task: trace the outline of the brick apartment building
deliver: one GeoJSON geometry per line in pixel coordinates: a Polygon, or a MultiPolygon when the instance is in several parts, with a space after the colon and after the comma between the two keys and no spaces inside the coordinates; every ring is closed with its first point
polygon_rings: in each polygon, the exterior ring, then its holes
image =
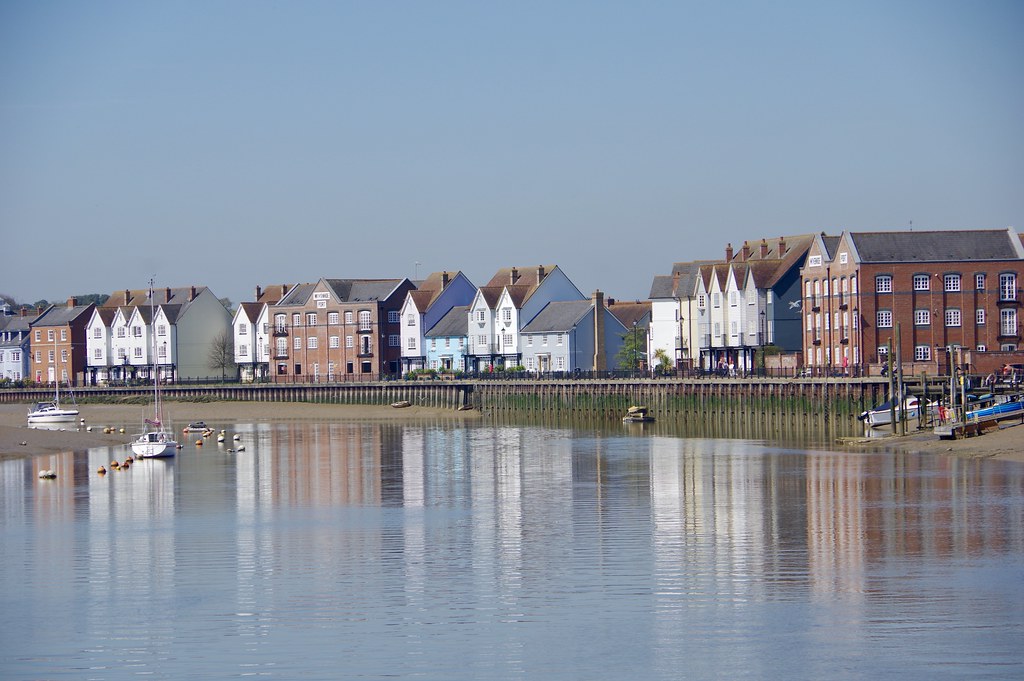
{"type": "MultiPolygon", "coordinates": [[[[899,329],[899,357],[907,371],[941,373],[948,365],[950,351],[967,350],[977,359],[987,353],[1012,353],[1021,351],[1021,283],[1024,278],[1024,244],[1013,228],[1001,230],[846,232],[839,236],[819,235],[813,244],[801,273],[803,288],[802,310],[804,317],[804,364],[822,369],[879,373],[899,329]]],[[[978,370],[988,371],[992,368],[979,365],[978,370]]]]}
{"type": "Polygon", "coordinates": [[[382,376],[399,374],[401,357],[400,312],[408,291],[416,287],[409,279],[370,280],[366,279],[322,279],[316,283],[295,285],[277,304],[268,307],[270,322],[270,379],[275,382],[329,382],[351,380],[374,380],[382,376]]]}
{"type": "Polygon", "coordinates": [[[96,305],[79,305],[76,298],[69,298],[66,306],[52,305],[43,312],[30,324],[29,375],[35,382],[50,383],[57,381],[78,386],[84,378],[87,364],[86,339],[86,327],[96,305]]]}

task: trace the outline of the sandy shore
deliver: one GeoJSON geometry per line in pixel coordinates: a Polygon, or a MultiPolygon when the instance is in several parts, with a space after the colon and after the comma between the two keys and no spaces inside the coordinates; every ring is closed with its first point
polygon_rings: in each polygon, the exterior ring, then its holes
{"type": "MultiPolygon", "coordinates": [[[[0,459],[58,452],[84,450],[92,447],[125,444],[141,429],[146,407],[139,405],[88,404],[78,407],[87,424],[68,424],[61,430],[27,428],[26,423],[27,404],[2,404],[0,408],[0,459]],[[124,428],[125,433],[103,434],[102,429],[107,427],[124,428]],[[90,425],[93,431],[85,430],[90,425]]],[[[460,411],[414,406],[398,409],[387,406],[339,405],[295,403],[236,402],[195,403],[190,402],[167,402],[165,418],[177,431],[190,421],[202,420],[214,427],[219,422],[234,420],[289,420],[344,421],[442,419],[462,420],[479,418],[479,413],[472,411],[460,411]]]]}
{"type": "MultiPolygon", "coordinates": [[[[0,405],[0,459],[66,451],[84,450],[91,447],[124,444],[141,428],[145,406],[92,404],[80,406],[82,415],[93,428],[91,433],[70,423],[65,431],[30,429],[25,426],[26,404],[0,405]],[[103,434],[103,426],[124,427],[125,433],[103,434]]],[[[334,405],[301,403],[221,402],[207,403],[171,402],[167,406],[168,417],[174,428],[179,429],[189,421],[203,420],[212,425],[229,420],[355,420],[466,419],[479,418],[479,413],[471,411],[462,412],[414,406],[398,409],[387,406],[334,405]]],[[[848,447],[886,448],[901,451],[956,456],[966,458],[994,458],[1024,463],[1024,426],[1007,426],[981,436],[952,441],[940,440],[929,431],[898,437],[876,438],[842,443],[848,447]]]]}

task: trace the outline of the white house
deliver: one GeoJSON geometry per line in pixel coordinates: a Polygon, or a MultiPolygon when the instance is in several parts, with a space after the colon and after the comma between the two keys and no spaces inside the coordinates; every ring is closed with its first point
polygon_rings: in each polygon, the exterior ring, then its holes
{"type": "Polygon", "coordinates": [[[191,378],[202,378],[215,375],[219,370],[211,365],[211,354],[215,344],[228,338],[231,331],[231,315],[207,287],[190,287],[153,289],[143,289],[119,291],[109,296],[103,307],[107,312],[92,315],[87,332],[88,364],[87,368],[92,382],[111,380],[150,380],[155,359],[161,379],[169,381],[191,378]]]}
{"type": "Polygon", "coordinates": [[[587,299],[557,266],[541,265],[534,268],[508,268],[499,270],[485,286],[481,287],[470,306],[469,323],[469,346],[468,369],[485,372],[491,366],[518,366],[522,362],[521,330],[551,301],[582,300],[587,299]]]}
{"type": "Polygon", "coordinates": [[[400,312],[401,324],[401,357],[403,374],[411,370],[428,367],[426,337],[433,327],[445,317],[453,307],[464,306],[471,302],[476,294],[476,288],[462,272],[434,272],[418,285],[417,289],[408,292],[400,312]]]}

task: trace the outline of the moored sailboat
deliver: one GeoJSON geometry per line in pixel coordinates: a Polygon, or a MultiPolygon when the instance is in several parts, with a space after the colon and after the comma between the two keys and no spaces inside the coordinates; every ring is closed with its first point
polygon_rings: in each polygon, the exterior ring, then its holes
{"type": "MultiPolygon", "coordinates": [[[[153,386],[153,418],[144,418],[144,431],[130,444],[135,455],[144,458],[152,458],[171,457],[175,455],[178,445],[172,433],[164,427],[162,410],[160,398],[159,369],[156,356],[155,335],[151,329],[150,337],[151,343],[153,386]]],[[[151,279],[149,296],[151,309],[153,311],[153,292],[151,279]]],[[[156,318],[151,313],[151,320],[156,318]]]]}

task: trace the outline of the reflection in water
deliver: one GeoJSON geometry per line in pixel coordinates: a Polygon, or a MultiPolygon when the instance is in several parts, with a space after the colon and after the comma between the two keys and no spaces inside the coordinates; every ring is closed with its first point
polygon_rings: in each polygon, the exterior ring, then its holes
{"type": "Polygon", "coordinates": [[[345,676],[424,676],[430,678],[678,678],[681,668],[698,677],[831,678],[837,668],[858,670],[857,676],[1017,678],[1024,669],[1016,644],[1024,628],[1019,566],[1024,550],[1024,466],[888,453],[838,453],[678,435],[669,426],[570,428],[539,424],[339,423],[233,424],[247,448],[188,444],[175,459],[139,461],[128,470],[96,476],[95,469],[127,454],[124,447],[1,462],[0,677],[60,677],[88,667],[96,678],[142,673],[165,678],[258,674],[275,678],[338,678],[341,659],[345,676]],[[58,471],[56,481],[37,480],[43,467],[58,471]]]}

